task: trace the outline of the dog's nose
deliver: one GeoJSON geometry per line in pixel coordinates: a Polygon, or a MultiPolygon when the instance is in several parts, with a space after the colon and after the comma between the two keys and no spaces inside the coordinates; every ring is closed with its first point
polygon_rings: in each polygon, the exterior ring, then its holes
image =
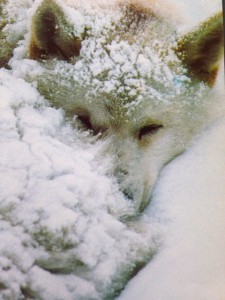
{"type": "Polygon", "coordinates": [[[122,190],[122,191],[124,195],[128,200],[132,200],[133,202],[134,198],[134,195],[132,191],[130,190],[132,189],[126,188],[122,190]]]}
{"type": "Polygon", "coordinates": [[[144,187],[138,187],[134,185],[123,186],[123,184],[120,185],[121,191],[123,193],[127,200],[133,202],[133,203],[136,207],[137,211],[140,213],[144,211],[148,204],[150,200],[150,192],[148,188],[144,187]]]}

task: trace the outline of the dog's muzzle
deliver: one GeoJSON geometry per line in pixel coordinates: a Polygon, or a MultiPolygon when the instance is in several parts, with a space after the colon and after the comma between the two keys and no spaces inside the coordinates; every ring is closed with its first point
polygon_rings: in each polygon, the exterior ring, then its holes
{"type": "Polygon", "coordinates": [[[145,209],[149,202],[150,195],[148,192],[148,187],[144,184],[144,180],[138,174],[130,173],[127,169],[123,168],[118,168],[114,170],[114,176],[115,176],[121,192],[122,192],[128,201],[132,201],[136,211],[139,213],[143,211],[145,209]]]}

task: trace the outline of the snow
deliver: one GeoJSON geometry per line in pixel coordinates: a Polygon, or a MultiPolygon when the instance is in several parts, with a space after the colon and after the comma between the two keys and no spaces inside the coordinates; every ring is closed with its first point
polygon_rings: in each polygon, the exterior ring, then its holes
{"type": "MultiPolygon", "coordinates": [[[[152,202],[142,216],[134,218],[135,208],[121,193],[115,179],[106,174],[111,162],[107,158],[99,160],[99,152],[103,146],[101,141],[92,142],[90,137],[76,129],[66,117],[63,110],[51,107],[46,99],[40,95],[32,78],[38,75],[42,76],[43,68],[36,62],[24,58],[29,34],[26,29],[32,9],[28,10],[32,1],[24,1],[22,8],[20,1],[13,0],[7,8],[12,17],[18,20],[16,25],[12,24],[6,28],[9,37],[25,35],[25,40],[19,43],[11,62],[12,70],[0,69],[0,279],[0,299],[57,299],[70,300],[115,299],[117,294],[139,267],[150,261],[128,284],[118,299],[123,300],[141,299],[146,300],[193,299],[206,300],[223,299],[225,295],[225,203],[224,199],[225,151],[225,121],[221,120],[205,133],[195,146],[169,164],[162,173],[153,195],[152,202]],[[29,83],[24,79],[29,72],[29,83]],[[129,217],[126,222],[124,216],[129,217]]],[[[130,77],[123,83],[129,88],[130,96],[135,96],[139,87],[142,92],[150,92],[160,101],[163,97],[155,90],[148,90],[146,80],[151,77],[168,84],[168,88],[174,86],[172,92],[178,94],[184,92],[189,79],[185,76],[176,76],[168,69],[155,52],[147,48],[140,54],[133,45],[120,41],[111,45],[107,50],[101,47],[105,42],[101,35],[102,31],[111,29],[111,20],[103,18],[104,22],[100,23],[98,18],[85,19],[79,14],[71,14],[69,8],[65,5],[68,17],[74,20],[74,24],[80,21],[77,34],[81,34],[85,23],[91,24],[93,29],[91,34],[100,36],[95,43],[90,37],[82,46],[83,56],[75,65],[72,71],[70,65],[63,62],[63,68],[58,64],[58,73],[68,71],[68,77],[84,83],[90,82],[93,94],[101,89],[111,94],[117,88],[124,94],[124,85],[121,85],[119,64],[122,71],[130,77]],[[106,80],[94,82],[93,78],[105,72],[108,71],[106,80]],[[143,83],[138,77],[137,72],[146,78],[143,83]],[[158,68],[153,67],[158,61],[158,68]],[[130,68],[136,63],[134,70],[130,68]]],[[[115,14],[115,22],[120,16],[115,14]]]]}

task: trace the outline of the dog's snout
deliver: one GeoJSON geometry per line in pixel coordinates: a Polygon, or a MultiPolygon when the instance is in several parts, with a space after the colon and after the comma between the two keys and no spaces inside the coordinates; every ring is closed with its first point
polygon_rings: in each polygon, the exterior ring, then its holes
{"type": "Polygon", "coordinates": [[[121,192],[123,193],[128,200],[133,200],[134,198],[134,196],[132,190],[127,186],[129,178],[129,171],[127,169],[123,168],[119,167],[121,168],[116,168],[114,171],[114,175],[116,178],[118,184],[119,184],[121,192]]]}
{"type": "Polygon", "coordinates": [[[128,170],[122,169],[117,169],[115,170],[115,174],[117,177],[121,177],[128,176],[129,173],[128,170]]]}
{"type": "Polygon", "coordinates": [[[118,183],[120,183],[124,181],[129,175],[129,171],[125,168],[120,167],[116,167],[114,170],[114,172],[113,172],[115,177],[117,178],[118,183]]]}

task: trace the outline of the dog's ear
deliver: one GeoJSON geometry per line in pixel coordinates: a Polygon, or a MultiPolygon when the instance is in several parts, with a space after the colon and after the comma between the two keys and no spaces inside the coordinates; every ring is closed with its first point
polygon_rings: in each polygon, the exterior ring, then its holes
{"type": "Polygon", "coordinates": [[[56,57],[68,60],[72,57],[79,55],[81,47],[81,38],[73,36],[73,27],[68,21],[62,9],[54,0],[44,0],[40,5],[36,11],[32,19],[31,28],[31,36],[29,48],[29,58],[38,60],[39,59],[46,59],[56,57]]]}
{"type": "Polygon", "coordinates": [[[218,13],[203,23],[196,29],[182,37],[178,42],[178,47],[176,48],[176,52],[178,56],[182,61],[189,71],[191,76],[198,80],[202,80],[203,81],[210,86],[214,84],[220,62],[221,57],[223,52],[223,42],[224,38],[223,25],[223,18],[222,13],[218,13]]]}

